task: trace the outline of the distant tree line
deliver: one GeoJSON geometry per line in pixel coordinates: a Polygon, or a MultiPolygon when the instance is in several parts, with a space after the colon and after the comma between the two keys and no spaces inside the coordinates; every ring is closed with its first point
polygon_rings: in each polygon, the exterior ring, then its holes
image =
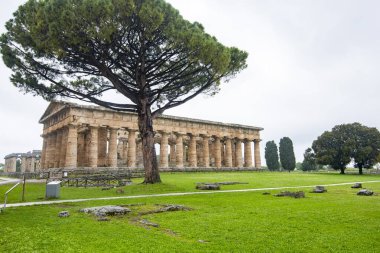
{"type": "Polygon", "coordinates": [[[341,174],[345,173],[347,165],[352,163],[359,170],[359,174],[363,174],[363,168],[369,169],[380,162],[380,133],[377,128],[364,126],[359,123],[354,123],[350,124],[344,124],[335,126],[331,131],[326,131],[312,143],[312,147],[307,148],[303,155],[304,158],[302,163],[296,163],[293,148],[293,144],[290,138],[285,137],[280,140],[279,149],[274,141],[267,141],[265,149],[265,157],[268,170],[275,171],[281,168],[290,172],[296,168],[305,171],[311,171],[320,169],[324,166],[328,166],[336,170],[339,170],[341,174]]]}

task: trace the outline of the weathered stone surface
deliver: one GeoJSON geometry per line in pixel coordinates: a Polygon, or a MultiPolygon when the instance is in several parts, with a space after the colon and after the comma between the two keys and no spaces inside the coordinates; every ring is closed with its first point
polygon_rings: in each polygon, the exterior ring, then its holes
{"type": "Polygon", "coordinates": [[[322,193],[327,192],[327,189],[323,186],[315,186],[315,187],[312,191],[312,193],[322,193]]]}
{"type": "Polygon", "coordinates": [[[192,209],[183,205],[179,205],[172,204],[168,205],[165,205],[161,208],[158,210],[162,212],[173,211],[188,211],[192,210],[192,209]]]}
{"type": "Polygon", "coordinates": [[[220,185],[218,184],[205,184],[201,183],[196,185],[196,189],[203,190],[220,190],[220,185]]]}
{"type": "Polygon", "coordinates": [[[350,187],[352,188],[362,188],[362,184],[360,183],[356,183],[352,186],[350,187]]]}
{"type": "Polygon", "coordinates": [[[357,194],[357,195],[364,196],[371,196],[375,193],[372,191],[367,189],[364,189],[360,190],[357,194]]]}
{"type": "MultiPolygon", "coordinates": [[[[77,105],[72,103],[54,101],[49,106],[41,118],[40,123],[44,124],[43,130],[44,146],[41,154],[42,160],[41,169],[47,169],[89,167],[93,169],[105,167],[127,167],[131,168],[139,167],[141,139],[137,134],[138,130],[138,117],[136,113],[118,112],[101,107],[77,105]]],[[[200,167],[233,168],[241,168],[243,164],[247,168],[253,168],[252,149],[252,142],[254,146],[254,167],[261,168],[260,151],[260,133],[263,129],[259,127],[248,126],[162,115],[153,120],[156,132],[155,141],[160,144],[161,155],[160,168],[168,168],[174,166],[179,168],[190,167],[196,168],[200,167]],[[171,148],[170,155],[170,165],[168,159],[168,148],[169,144],[171,148]],[[244,141],[244,151],[241,145],[244,141]],[[208,147],[213,147],[211,152],[208,147]]],[[[11,160],[9,164],[10,170],[15,170],[15,161],[11,160]]]]}
{"type": "Polygon", "coordinates": [[[149,226],[155,227],[159,227],[159,224],[154,223],[149,221],[145,219],[141,220],[139,222],[144,225],[149,226]]]}
{"type": "Polygon", "coordinates": [[[250,184],[247,182],[217,182],[214,184],[225,185],[230,185],[245,184],[250,184]]]}
{"type": "Polygon", "coordinates": [[[96,215],[97,216],[108,216],[119,215],[123,215],[132,211],[128,208],[127,208],[119,206],[100,206],[98,207],[93,207],[81,209],[80,212],[88,213],[92,213],[96,215]]]}
{"type": "Polygon", "coordinates": [[[58,217],[64,218],[65,217],[69,217],[70,215],[68,211],[61,211],[60,213],[59,211],[58,217]]]}
{"type": "Polygon", "coordinates": [[[303,191],[293,192],[288,191],[285,191],[281,192],[277,194],[276,194],[272,196],[281,197],[287,196],[297,198],[305,198],[305,193],[303,191]]]}

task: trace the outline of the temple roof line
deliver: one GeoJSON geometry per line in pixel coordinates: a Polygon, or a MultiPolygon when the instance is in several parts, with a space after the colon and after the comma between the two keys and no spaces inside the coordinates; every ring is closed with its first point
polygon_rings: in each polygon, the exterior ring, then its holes
{"type": "MultiPolygon", "coordinates": [[[[101,111],[114,112],[122,114],[137,115],[136,113],[128,112],[122,112],[114,110],[109,109],[104,107],[91,105],[82,105],[70,102],[64,101],[52,101],[45,112],[40,119],[38,123],[43,123],[47,119],[56,113],[66,108],[71,108],[88,109],[92,110],[101,111]],[[63,107],[55,111],[50,111],[55,105],[63,105],[63,107]]],[[[175,116],[167,115],[161,115],[156,118],[159,119],[170,119],[174,120],[205,124],[222,126],[231,127],[242,128],[261,131],[265,129],[264,128],[252,126],[242,125],[240,124],[226,123],[214,121],[197,119],[184,117],[175,116]]]]}

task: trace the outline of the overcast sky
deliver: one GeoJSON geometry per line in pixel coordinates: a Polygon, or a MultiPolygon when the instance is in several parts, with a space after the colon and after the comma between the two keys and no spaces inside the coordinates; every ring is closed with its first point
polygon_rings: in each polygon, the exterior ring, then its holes
{"type": "MultiPolygon", "coordinates": [[[[208,33],[214,36],[225,45],[238,47],[249,53],[248,68],[227,84],[223,84],[221,92],[214,97],[206,97],[202,95],[182,106],[166,111],[166,114],[224,122],[263,127],[262,135],[262,160],[264,161],[264,148],[267,141],[274,140],[277,144],[281,137],[288,136],[293,140],[297,161],[302,161],[303,153],[320,134],[338,124],[358,122],[368,126],[380,128],[380,14],[380,1],[374,0],[190,0],[168,0],[188,20],[201,22],[208,33]]],[[[10,153],[42,148],[42,126],[37,123],[49,103],[40,98],[22,94],[9,81],[10,72],[0,59],[0,159],[10,153]]],[[[0,34],[5,31],[4,25],[23,0],[1,0],[2,6],[0,10],[0,34]]]]}

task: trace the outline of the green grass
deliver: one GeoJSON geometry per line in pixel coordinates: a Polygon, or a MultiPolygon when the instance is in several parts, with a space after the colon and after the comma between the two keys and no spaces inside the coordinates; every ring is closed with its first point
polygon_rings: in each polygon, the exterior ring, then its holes
{"type": "MultiPolygon", "coordinates": [[[[221,173],[212,172],[208,173],[162,173],[161,177],[163,182],[162,184],[148,185],[139,184],[144,180],[140,179],[133,179],[133,185],[124,187],[124,194],[118,194],[115,189],[103,191],[100,187],[79,188],[73,187],[61,187],[60,199],[72,199],[87,198],[124,196],[148,194],[195,191],[195,186],[197,182],[216,182],[233,181],[246,182],[249,184],[222,186],[222,189],[235,189],[258,188],[270,187],[295,186],[351,182],[375,180],[380,180],[380,175],[340,175],[336,173],[296,173],[248,172],[243,172],[221,173]]],[[[26,183],[25,202],[36,201],[43,201],[45,194],[45,183],[26,183]]],[[[8,203],[16,203],[21,202],[22,185],[21,184],[11,192],[8,197],[8,203]]],[[[13,185],[2,185],[0,188],[0,203],[4,201],[4,193],[13,185]]]]}
{"type": "MultiPolygon", "coordinates": [[[[0,252],[380,252],[380,196],[362,197],[356,195],[357,190],[346,186],[328,187],[328,192],[323,194],[310,194],[306,188],[306,199],[295,199],[286,197],[280,198],[269,195],[262,195],[262,192],[223,193],[207,195],[190,195],[186,196],[98,201],[42,206],[10,208],[0,215],[0,252]],[[91,215],[79,213],[79,209],[85,207],[112,204],[121,204],[145,203],[146,205],[133,207],[133,212],[124,217],[112,217],[110,222],[99,222],[91,215]],[[194,209],[192,211],[174,212],[147,215],[142,218],[159,224],[159,228],[146,228],[133,221],[139,209],[154,208],[153,204],[166,204],[164,203],[182,204],[194,209]],[[57,213],[67,209],[72,215],[68,218],[58,218],[57,213]]],[[[147,186],[138,184],[125,187],[126,195],[188,191],[194,191],[195,182],[235,181],[250,182],[246,185],[222,186],[223,189],[253,188],[322,184],[374,180],[380,180],[380,176],[366,176],[328,174],[272,173],[178,173],[161,175],[165,184],[147,186]]],[[[62,188],[62,198],[75,198],[93,195],[92,197],[115,193],[96,189],[62,188]]],[[[35,185],[28,185],[29,192],[28,201],[39,195],[33,192],[34,187],[38,193],[41,186],[35,185]]],[[[380,183],[363,184],[376,192],[380,192],[380,183]]],[[[280,191],[269,191],[273,194],[280,191]]]]}

